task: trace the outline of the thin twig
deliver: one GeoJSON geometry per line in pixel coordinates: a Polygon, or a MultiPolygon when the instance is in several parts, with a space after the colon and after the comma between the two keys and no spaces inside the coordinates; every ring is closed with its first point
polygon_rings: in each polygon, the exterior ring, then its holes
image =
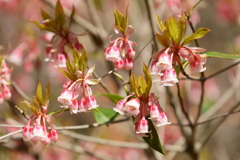
{"type": "MultiPolygon", "coordinates": [[[[150,23],[152,34],[153,35],[155,35],[156,30],[157,30],[155,21],[154,10],[154,5],[152,0],[145,0],[145,2],[147,10],[150,23]]],[[[157,52],[159,50],[158,43],[156,39],[154,39],[154,45],[157,52]]]]}
{"type": "Polygon", "coordinates": [[[152,35],[152,37],[147,43],[139,52],[134,59],[134,61],[140,56],[143,51],[148,45],[155,37],[155,33],[153,37],[152,35]]]}
{"type": "Polygon", "coordinates": [[[112,124],[124,122],[129,120],[129,117],[127,117],[127,118],[114,121],[109,121],[105,123],[101,124],[96,123],[83,125],[72,126],[56,127],[54,128],[57,130],[75,130],[84,129],[93,128],[100,127],[100,126],[112,124]]]}
{"type": "Polygon", "coordinates": [[[0,137],[0,141],[1,140],[3,139],[11,136],[22,132],[22,129],[12,132],[0,137]]]}
{"type": "Polygon", "coordinates": [[[8,127],[21,128],[25,126],[22,125],[12,125],[4,124],[0,124],[0,127],[8,127]]]}
{"type": "Polygon", "coordinates": [[[228,116],[232,114],[235,114],[240,112],[240,110],[236,110],[238,111],[234,111],[230,112],[220,115],[214,117],[205,121],[194,124],[196,125],[200,125],[210,122],[214,120],[228,116]]]}
{"type": "Polygon", "coordinates": [[[95,72],[93,72],[93,76],[98,79],[99,83],[107,93],[111,93],[111,92],[103,81],[100,80],[103,78],[99,78],[98,74],[95,72]]]}
{"type": "Polygon", "coordinates": [[[231,68],[239,64],[240,62],[240,61],[239,61],[235,63],[217,72],[205,78],[206,80],[211,78],[225,71],[226,71],[231,68]]]}
{"type": "MultiPolygon", "coordinates": [[[[175,104],[174,100],[173,96],[174,97],[169,87],[165,87],[167,94],[170,100],[170,104],[172,107],[175,115],[180,125],[182,125],[182,115],[180,111],[178,112],[177,108],[175,104]]],[[[186,140],[188,141],[189,135],[189,133],[185,131],[183,127],[180,127],[180,129],[186,140]]]]}
{"type": "Polygon", "coordinates": [[[76,133],[68,131],[60,131],[62,132],[58,132],[60,133],[68,136],[69,137],[75,138],[81,140],[87,141],[90,142],[97,143],[105,145],[115,146],[117,147],[132,148],[141,149],[145,149],[149,146],[145,143],[128,142],[117,141],[113,140],[109,140],[96,137],[89,136],[76,133]]]}
{"type": "Polygon", "coordinates": [[[189,115],[185,110],[182,98],[180,90],[180,87],[178,83],[176,84],[177,88],[177,92],[180,104],[182,111],[187,119],[189,123],[190,127],[191,126],[193,125],[190,119],[189,115]]]}

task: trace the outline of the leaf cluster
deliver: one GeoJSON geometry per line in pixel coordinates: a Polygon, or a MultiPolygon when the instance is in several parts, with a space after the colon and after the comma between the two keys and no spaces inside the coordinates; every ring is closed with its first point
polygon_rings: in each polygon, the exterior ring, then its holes
{"type": "Polygon", "coordinates": [[[25,100],[24,100],[23,104],[24,103],[31,109],[33,113],[38,114],[42,108],[43,107],[47,107],[48,105],[49,100],[50,96],[50,82],[48,82],[47,86],[46,84],[45,93],[45,98],[43,95],[42,87],[42,83],[40,82],[39,81],[36,92],[36,97],[35,95],[32,101],[32,103],[29,102],[25,100]]]}
{"type": "Polygon", "coordinates": [[[182,14],[178,21],[174,16],[170,17],[166,16],[166,20],[164,24],[163,22],[157,14],[156,17],[156,18],[158,26],[162,33],[163,34],[157,33],[156,32],[156,37],[158,41],[162,46],[166,47],[170,47],[170,42],[172,42],[172,45],[177,48],[180,46],[188,44],[192,42],[193,40],[202,38],[204,36],[210,31],[208,28],[200,28],[195,32],[191,35],[184,38],[186,31],[186,17],[182,11],[182,14]]]}
{"type": "Polygon", "coordinates": [[[143,73],[144,71],[145,79],[141,74],[138,78],[138,80],[134,74],[131,74],[130,79],[130,84],[131,90],[139,97],[143,97],[141,98],[147,99],[151,89],[152,83],[152,79],[149,71],[147,66],[144,63],[143,69],[143,73]]]}
{"type": "Polygon", "coordinates": [[[125,35],[125,34],[128,24],[129,19],[128,18],[128,9],[127,7],[125,16],[117,9],[115,8],[114,10],[115,24],[116,29],[124,35],[125,35]]]}
{"type": "Polygon", "coordinates": [[[58,67],[60,71],[64,74],[64,76],[71,80],[73,80],[77,79],[76,71],[77,73],[77,71],[81,71],[84,75],[84,73],[87,67],[88,63],[88,59],[87,54],[84,48],[82,48],[81,52],[77,52],[79,51],[73,47],[73,51],[72,51],[74,62],[73,64],[68,57],[68,60],[67,58],[66,65],[67,71],[63,70],[62,68],[58,67]]]}
{"type": "MultiPolygon", "coordinates": [[[[31,22],[35,24],[38,28],[48,31],[52,32],[59,35],[64,35],[64,33],[68,33],[69,31],[69,27],[64,26],[66,21],[65,16],[62,5],[61,4],[59,0],[58,0],[56,4],[55,11],[55,16],[54,18],[52,17],[46,12],[42,10],[41,11],[41,15],[43,19],[43,21],[42,22],[38,22],[33,20],[28,20],[31,22]]],[[[73,5],[72,11],[70,17],[70,24],[73,20],[74,15],[75,13],[75,9],[73,5]]]]}

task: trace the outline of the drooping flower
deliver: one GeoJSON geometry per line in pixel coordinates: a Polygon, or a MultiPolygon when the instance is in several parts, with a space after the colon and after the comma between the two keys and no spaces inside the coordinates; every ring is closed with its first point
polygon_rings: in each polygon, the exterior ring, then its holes
{"type": "Polygon", "coordinates": [[[130,35],[131,35],[134,30],[134,28],[130,25],[128,25],[128,21],[127,14],[125,18],[117,9],[114,10],[115,19],[121,17],[122,21],[120,24],[117,20],[115,21],[114,30],[115,32],[119,37],[113,40],[109,40],[110,44],[105,50],[104,53],[106,60],[111,61],[115,64],[115,66],[118,70],[122,70],[124,67],[127,71],[128,70],[132,69],[133,65],[133,59],[136,53],[133,47],[134,45],[135,47],[136,43],[129,40],[130,35]]]}
{"type": "Polygon", "coordinates": [[[80,112],[86,112],[98,107],[98,105],[95,98],[92,94],[92,89],[91,91],[90,85],[94,85],[100,82],[96,79],[92,79],[92,74],[94,70],[95,66],[90,67],[86,73],[87,67],[87,56],[85,52],[84,48],[82,48],[82,52],[80,54],[75,47],[73,51],[74,57],[74,64],[69,61],[71,60],[67,60],[66,63],[67,68],[68,72],[64,71],[60,68],[59,68],[62,73],[68,78],[71,80],[63,85],[63,90],[61,94],[58,98],[58,100],[62,105],[61,107],[65,108],[69,108],[71,114],[76,114],[80,112]]]}
{"type": "Polygon", "coordinates": [[[188,47],[185,45],[190,43],[194,40],[203,37],[206,33],[210,31],[209,29],[205,28],[199,28],[196,32],[191,35],[184,38],[186,31],[186,19],[183,13],[178,21],[175,17],[168,17],[164,24],[157,15],[157,22],[162,33],[156,33],[156,37],[159,43],[165,47],[156,53],[152,56],[153,60],[151,66],[151,75],[160,75],[161,80],[160,85],[165,86],[171,86],[178,81],[175,69],[173,67],[177,65],[183,68],[183,63],[188,62],[190,65],[191,70],[191,74],[193,74],[205,71],[206,68],[202,66],[206,63],[206,55],[197,53],[205,51],[205,49],[197,47],[188,47]],[[172,24],[174,23],[179,25],[172,24]]]}
{"type": "Polygon", "coordinates": [[[46,95],[44,99],[42,96],[42,87],[41,83],[39,83],[37,89],[37,94],[34,98],[32,103],[27,102],[29,101],[24,101],[25,104],[32,110],[33,114],[29,119],[26,126],[24,126],[22,132],[23,140],[25,141],[29,141],[35,144],[40,141],[41,142],[45,145],[49,145],[51,141],[56,143],[58,138],[58,133],[54,128],[51,121],[51,117],[50,116],[46,114],[48,108],[50,92],[50,86],[49,82],[46,88],[46,95]]]}
{"type": "MultiPolygon", "coordinates": [[[[141,76],[136,81],[136,77],[132,74],[130,78],[130,85],[133,93],[127,96],[123,99],[119,101],[118,101],[117,105],[112,109],[119,113],[123,115],[133,116],[134,118],[135,130],[135,135],[139,136],[140,137],[146,137],[151,131],[151,129],[149,125],[149,121],[156,120],[157,122],[156,127],[168,124],[170,124],[167,120],[166,114],[165,113],[160,106],[158,101],[158,97],[156,97],[154,93],[150,93],[151,86],[152,82],[151,76],[146,65],[144,65],[144,73],[146,78],[144,80],[143,76],[141,76]]],[[[174,78],[169,76],[167,80],[169,84],[174,82],[174,78]]]]}

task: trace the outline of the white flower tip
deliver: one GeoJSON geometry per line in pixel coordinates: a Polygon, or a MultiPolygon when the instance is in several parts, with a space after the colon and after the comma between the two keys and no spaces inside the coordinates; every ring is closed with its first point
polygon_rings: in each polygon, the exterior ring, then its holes
{"type": "Polygon", "coordinates": [[[155,125],[158,127],[168,125],[172,123],[173,122],[166,122],[168,123],[159,124],[155,125]]]}

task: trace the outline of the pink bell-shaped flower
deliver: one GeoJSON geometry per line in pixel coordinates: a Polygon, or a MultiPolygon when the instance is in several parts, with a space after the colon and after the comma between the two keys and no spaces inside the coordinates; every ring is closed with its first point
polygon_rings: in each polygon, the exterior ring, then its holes
{"type": "Polygon", "coordinates": [[[106,49],[105,50],[104,54],[106,59],[110,61],[115,62],[119,61],[121,59],[120,52],[119,48],[116,46],[111,46],[106,49]]]}
{"type": "Polygon", "coordinates": [[[44,141],[43,139],[42,142],[45,146],[48,146],[49,145],[51,141],[50,137],[50,133],[46,134],[44,141]]]}
{"type": "Polygon", "coordinates": [[[86,112],[88,109],[88,107],[85,99],[83,97],[80,101],[79,99],[79,112],[86,112]]]}
{"type": "Polygon", "coordinates": [[[157,64],[155,65],[162,70],[167,70],[171,68],[172,68],[172,56],[171,55],[166,53],[163,53],[159,55],[157,64]]]}
{"type": "Polygon", "coordinates": [[[125,65],[125,69],[128,70],[132,69],[133,65],[133,60],[130,58],[125,58],[124,61],[125,65]]]}
{"type": "Polygon", "coordinates": [[[148,122],[145,118],[146,117],[142,117],[142,119],[135,125],[138,126],[134,129],[136,129],[135,132],[138,133],[149,133],[148,129],[149,131],[149,127],[148,122]]]}
{"type": "Polygon", "coordinates": [[[57,142],[58,138],[58,132],[54,129],[53,128],[50,132],[50,136],[51,142],[52,140],[55,144],[57,142]]]}
{"type": "Polygon", "coordinates": [[[32,138],[35,138],[37,140],[43,141],[46,137],[45,133],[43,129],[43,126],[38,124],[34,126],[32,131],[32,135],[30,136],[32,140],[32,138]]]}
{"type": "Polygon", "coordinates": [[[138,98],[133,98],[129,100],[125,105],[125,111],[127,115],[131,116],[135,116],[140,112],[139,107],[140,109],[140,102],[138,98]]]}
{"type": "Polygon", "coordinates": [[[95,97],[93,95],[89,95],[91,96],[86,97],[86,101],[88,108],[88,110],[90,110],[98,107],[99,106],[96,101],[95,97]]]}
{"type": "Polygon", "coordinates": [[[125,115],[125,110],[124,109],[126,102],[124,99],[119,101],[118,101],[117,105],[113,108],[113,110],[123,115],[125,115]]]}
{"type": "Polygon", "coordinates": [[[166,70],[162,72],[163,74],[161,77],[161,81],[160,85],[167,86],[173,86],[173,84],[178,82],[178,81],[175,69],[173,68],[168,69],[170,70],[166,70]]]}
{"type": "Polygon", "coordinates": [[[157,61],[153,61],[151,64],[151,69],[150,74],[153,75],[159,75],[160,76],[164,74],[161,73],[161,69],[157,67],[157,61]]]}
{"type": "Polygon", "coordinates": [[[169,124],[171,124],[171,122],[168,122],[167,116],[166,116],[165,112],[161,111],[160,113],[160,117],[158,118],[157,119],[157,126],[156,124],[157,127],[169,124]]]}
{"type": "Polygon", "coordinates": [[[64,90],[63,90],[61,94],[58,98],[58,101],[64,105],[60,107],[67,108],[72,104],[72,91],[67,89],[66,89],[64,90]]]}
{"type": "Polygon", "coordinates": [[[160,113],[159,108],[157,105],[151,105],[150,108],[150,119],[154,119],[160,117],[160,113]]]}
{"type": "Polygon", "coordinates": [[[136,54],[134,49],[133,48],[129,48],[127,51],[127,56],[130,58],[134,58],[135,54],[136,54]]]}
{"type": "Polygon", "coordinates": [[[66,62],[67,60],[66,53],[59,53],[57,56],[57,60],[59,68],[60,67],[66,67],[66,62]]]}
{"type": "Polygon", "coordinates": [[[191,63],[190,62],[191,73],[192,75],[197,73],[202,72],[206,70],[206,67],[203,67],[203,64],[199,61],[195,61],[191,63]]]}
{"type": "Polygon", "coordinates": [[[78,105],[78,100],[74,99],[76,100],[72,100],[72,103],[70,107],[70,111],[71,115],[72,113],[77,114],[78,113],[78,109],[79,103],[78,105]]]}
{"type": "Polygon", "coordinates": [[[122,70],[124,68],[125,64],[124,65],[124,60],[120,59],[119,61],[115,62],[114,63],[115,67],[119,70],[122,70]]]}
{"type": "Polygon", "coordinates": [[[32,132],[33,128],[28,124],[29,125],[24,126],[22,131],[23,139],[24,141],[28,141],[31,137],[32,132]]]}

